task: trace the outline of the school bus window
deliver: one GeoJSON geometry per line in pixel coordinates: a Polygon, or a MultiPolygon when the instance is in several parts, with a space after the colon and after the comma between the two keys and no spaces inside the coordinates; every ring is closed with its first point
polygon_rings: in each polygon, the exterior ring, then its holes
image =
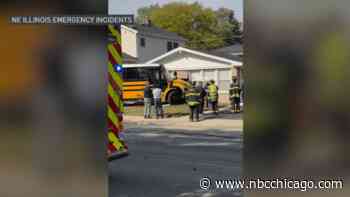
{"type": "Polygon", "coordinates": [[[138,80],[147,81],[145,80],[150,80],[151,78],[151,72],[148,70],[140,68],[138,68],[138,72],[139,76],[138,75],[138,80]]]}
{"type": "Polygon", "coordinates": [[[136,68],[126,68],[123,73],[123,79],[126,80],[131,81],[138,80],[138,72],[136,68]]]}
{"type": "Polygon", "coordinates": [[[152,74],[153,79],[155,80],[159,80],[160,78],[159,73],[160,75],[159,70],[159,69],[152,68],[154,69],[150,70],[150,71],[152,74]]]}

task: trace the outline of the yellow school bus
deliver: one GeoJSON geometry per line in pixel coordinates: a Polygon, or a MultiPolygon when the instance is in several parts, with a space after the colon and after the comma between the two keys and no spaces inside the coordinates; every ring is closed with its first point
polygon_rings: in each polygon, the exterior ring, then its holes
{"type": "Polygon", "coordinates": [[[171,104],[175,104],[180,103],[184,101],[184,92],[192,85],[188,82],[180,79],[170,79],[163,65],[157,64],[124,64],[123,67],[123,97],[124,101],[143,101],[144,97],[144,91],[145,85],[148,81],[151,84],[157,84],[161,86],[162,90],[162,101],[171,104]]]}

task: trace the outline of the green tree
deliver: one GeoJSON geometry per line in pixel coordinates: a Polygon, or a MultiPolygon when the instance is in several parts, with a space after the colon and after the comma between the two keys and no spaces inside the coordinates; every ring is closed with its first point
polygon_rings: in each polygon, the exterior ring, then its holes
{"type": "Polygon", "coordinates": [[[149,18],[149,17],[152,12],[153,11],[160,8],[159,4],[154,4],[149,6],[143,7],[138,9],[137,12],[136,23],[141,24],[145,23],[149,18]]]}
{"type": "Polygon", "coordinates": [[[240,30],[240,23],[235,19],[233,10],[226,8],[221,8],[215,11],[209,8],[204,8],[200,3],[193,3],[176,2],[167,4],[162,7],[156,4],[138,9],[138,15],[136,21],[139,23],[143,23],[147,20],[151,20],[153,25],[165,29],[169,31],[178,33],[181,36],[187,39],[187,47],[195,49],[210,49],[232,44],[240,40],[242,33],[240,30]]]}
{"type": "Polygon", "coordinates": [[[234,11],[230,9],[226,8],[221,8],[215,11],[218,21],[218,25],[220,30],[220,34],[224,39],[224,40],[227,45],[232,44],[236,42],[241,40],[242,33],[240,29],[240,24],[236,19],[234,16],[234,11]]]}
{"type": "Polygon", "coordinates": [[[228,24],[224,25],[220,24],[219,18],[214,10],[208,8],[204,8],[200,3],[192,3],[192,4],[181,2],[176,2],[167,4],[161,7],[157,6],[152,6],[139,9],[139,13],[143,13],[140,18],[149,18],[155,26],[169,31],[178,33],[181,36],[187,39],[187,47],[195,49],[210,49],[220,47],[225,45],[226,41],[229,36],[228,32],[232,29],[232,26],[228,24]]]}

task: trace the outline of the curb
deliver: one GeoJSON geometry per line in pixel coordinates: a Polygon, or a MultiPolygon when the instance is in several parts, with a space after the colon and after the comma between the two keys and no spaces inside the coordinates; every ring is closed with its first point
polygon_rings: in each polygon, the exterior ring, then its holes
{"type": "MultiPolygon", "coordinates": [[[[161,133],[166,134],[177,134],[189,136],[204,136],[211,137],[226,138],[230,139],[235,138],[239,138],[243,137],[243,131],[241,130],[234,130],[231,132],[225,131],[227,132],[222,131],[208,132],[209,131],[201,132],[204,130],[195,130],[181,131],[185,129],[179,128],[168,128],[172,130],[167,130],[159,131],[163,129],[164,128],[156,127],[149,127],[142,129],[143,132],[147,132],[161,134],[161,133]]],[[[130,127],[125,129],[127,133],[128,131],[126,130],[135,130],[135,129],[139,130],[141,128],[137,127],[130,127]]]]}

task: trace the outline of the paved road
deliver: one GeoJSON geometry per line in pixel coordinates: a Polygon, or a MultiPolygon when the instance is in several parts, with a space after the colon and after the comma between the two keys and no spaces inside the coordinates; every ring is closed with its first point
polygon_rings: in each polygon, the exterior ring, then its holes
{"type": "Polygon", "coordinates": [[[239,196],[238,192],[228,191],[215,191],[211,193],[201,190],[199,186],[199,181],[202,177],[221,178],[237,178],[241,172],[241,153],[242,139],[240,135],[234,134],[230,137],[219,137],[202,135],[184,134],[177,134],[172,131],[169,133],[159,132],[155,129],[146,131],[144,130],[130,128],[127,132],[127,136],[129,148],[131,155],[127,157],[110,163],[109,168],[110,175],[109,180],[109,197],[181,197],[196,196],[200,197],[233,196],[239,196]]]}

